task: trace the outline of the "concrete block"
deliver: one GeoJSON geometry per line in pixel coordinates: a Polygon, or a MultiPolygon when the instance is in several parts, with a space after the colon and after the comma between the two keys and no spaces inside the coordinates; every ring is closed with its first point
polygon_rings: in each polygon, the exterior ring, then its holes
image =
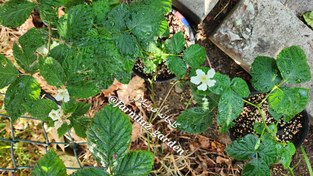
{"type": "Polygon", "coordinates": [[[199,23],[204,20],[204,19],[214,7],[217,4],[218,0],[173,0],[173,5],[186,17],[190,18],[195,24],[199,23]]]}
{"type": "MultiPolygon", "coordinates": [[[[297,17],[292,10],[288,9],[284,4],[277,0],[263,0],[259,1],[253,0],[241,0],[237,5],[233,12],[229,15],[210,38],[216,45],[239,64],[246,70],[250,71],[250,66],[256,56],[261,55],[275,57],[278,51],[286,47],[293,45],[299,45],[305,50],[311,69],[312,79],[313,77],[313,30],[308,27],[301,21],[297,17]]],[[[310,115],[313,117],[313,79],[311,81],[301,85],[311,89],[311,93],[310,94],[311,98],[307,109],[310,115]]]]}
{"type": "Polygon", "coordinates": [[[304,13],[309,11],[313,11],[313,1],[311,0],[300,0],[302,1],[296,0],[280,0],[281,3],[291,10],[297,15],[300,16],[304,13]]]}

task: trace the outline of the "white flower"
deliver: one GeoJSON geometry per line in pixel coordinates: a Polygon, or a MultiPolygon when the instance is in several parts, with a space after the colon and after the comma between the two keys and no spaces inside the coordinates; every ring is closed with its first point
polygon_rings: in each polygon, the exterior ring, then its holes
{"type": "Polygon", "coordinates": [[[61,119],[61,118],[64,114],[63,115],[63,111],[61,107],[60,107],[56,110],[51,110],[51,111],[48,116],[54,121],[57,120],[61,119]]]}
{"type": "Polygon", "coordinates": [[[70,97],[67,89],[59,89],[57,95],[55,97],[56,100],[59,101],[68,102],[70,99],[70,97]]]}
{"type": "Polygon", "coordinates": [[[198,90],[202,90],[203,91],[207,90],[208,87],[213,87],[217,81],[210,79],[213,78],[215,74],[215,70],[211,68],[207,73],[206,75],[202,70],[198,69],[196,71],[196,76],[191,77],[191,82],[197,85],[200,85],[196,88],[198,88],[198,90]]]}

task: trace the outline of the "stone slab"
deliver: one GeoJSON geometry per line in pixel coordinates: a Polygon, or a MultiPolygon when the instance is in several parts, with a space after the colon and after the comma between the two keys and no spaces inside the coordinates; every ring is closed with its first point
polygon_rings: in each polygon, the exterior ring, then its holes
{"type": "MultiPolygon", "coordinates": [[[[286,5],[277,0],[263,0],[259,1],[253,0],[241,0],[230,15],[226,18],[216,31],[210,37],[211,41],[249,72],[251,64],[256,56],[261,55],[273,57],[276,56],[277,52],[286,47],[293,45],[299,45],[305,50],[312,71],[311,73],[313,78],[313,30],[308,27],[296,16],[292,10],[288,9],[286,5]]],[[[311,89],[311,98],[307,108],[308,113],[313,117],[313,80],[301,85],[311,89]]],[[[313,119],[312,117],[311,123],[313,124],[313,119]]]]}
{"type": "Polygon", "coordinates": [[[214,7],[217,4],[218,0],[173,0],[173,6],[180,10],[183,15],[190,18],[195,24],[197,24],[204,20],[205,18],[214,7]]]}
{"type": "Polygon", "coordinates": [[[300,0],[302,1],[298,0],[280,0],[281,3],[291,10],[297,15],[300,16],[304,13],[309,11],[313,11],[313,0],[300,0]]]}

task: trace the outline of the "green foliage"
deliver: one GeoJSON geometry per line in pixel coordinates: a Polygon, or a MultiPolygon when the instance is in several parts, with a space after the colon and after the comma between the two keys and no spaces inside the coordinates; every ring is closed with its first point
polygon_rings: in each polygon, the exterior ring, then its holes
{"type": "Polygon", "coordinates": [[[175,56],[170,56],[169,58],[168,56],[167,63],[168,67],[170,70],[172,72],[177,76],[180,78],[183,78],[185,75],[187,71],[187,66],[185,62],[180,58],[175,56]]]}
{"type": "Polygon", "coordinates": [[[58,8],[63,5],[62,4],[61,0],[38,0],[39,5],[38,10],[40,15],[40,19],[47,25],[57,26],[58,20],[58,8]]]}
{"type": "Polygon", "coordinates": [[[112,106],[108,105],[96,114],[90,128],[87,132],[88,145],[90,150],[93,154],[96,159],[108,167],[112,167],[115,160],[117,160],[113,158],[123,158],[125,155],[130,143],[131,128],[131,124],[129,118],[117,108],[113,108],[112,106]],[[116,157],[113,156],[116,155],[116,157]]]}
{"type": "Polygon", "coordinates": [[[184,51],[183,58],[187,64],[193,68],[197,68],[201,66],[205,60],[206,58],[206,53],[204,48],[197,44],[194,44],[189,47],[184,51]]]}
{"type": "Polygon", "coordinates": [[[303,14],[304,21],[312,28],[313,28],[313,11],[309,12],[307,12],[303,14]]]}
{"type": "Polygon", "coordinates": [[[35,4],[25,0],[18,0],[20,1],[14,0],[10,0],[0,6],[0,24],[1,24],[8,27],[15,28],[23,24],[27,19],[28,18],[35,7],[36,6],[35,4]]]}
{"type": "Polygon", "coordinates": [[[310,80],[311,78],[311,74],[309,65],[308,65],[305,53],[301,47],[297,46],[292,46],[282,50],[278,55],[277,58],[277,65],[283,78],[285,82],[292,84],[296,84],[305,82],[310,80]]]}
{"type": "Polygon", "coordinates": [[[235,92],[241,97],[243,98],[247,98],[250,94],[250,92],[249,88],[247,84],[243,79],[237,77],[233,79],[232,78],[231,85],[231,89],[235,92]]]}
{"type": "Polygon", "coordinates": [[[7,86],[16,80],[18,76],[18,71],[11,62],[7,58],[2,55],[0,55],[0,88],[1,89],[7,86]]]}
{"type": "Polygon", "coordinates": [[[259,91],[264,93],[268,92],[276,85],[280,83],[282,78],[281,77],[274,58],[263,56],[259,56],[257,57],[256,57],[252,65],[251,70],[251,74],[252,78],[251,82],[254,88],[259,91]]]}
{"type": "Polygon", "coordinates": [[[309,90],[304,88],[292,88],[284,87],[280,89],[277,89],[269,95],[268,100],[270,107],[277,113],[284,116],[286,121],[287,121],[291,120],[294,116],[302,111],[306,106],[309,100],[309,90]]]}
{"type": "Polygon", "coordinates": [[[88,169],[90,168],[86,169],[81,169],[71,175],[74,176],[92,176],[90,175],[95,176],[109,176],[109,174],[102,169],[92,168],[88,169]]]}
{"type": "Polygon", "coordinates": [[[222,94],[218,104],[218,117],[217,122],[221,127],[221,131],[225,132],[234,124],[233,121],[234,120],[238,117],[241,112],[244,105],[243,100],[238,94],[231,90],[229,90],[222,94]]]}
{"type": "Polygon", "coordinates": [[[60,63],[51,57],[46,57],[48,58],[43,58],[39,60],[39,67],[40,73],[50,85],[55,86],[61,86],[65,84],[66,80],[66,76],[62,67],[60,63]]]}
{"type": "Polygon", "coordinates": [[[61,125],[62,126],[57,129],[58,136],[64,136],[70,129],[71,131],[72,126],[70,124],[64,123],[61,125]]]}
{"type": "Polygon", "coordinates": [[[114,172],[117,174],[115,175],[132,176],[144,176],[149,175],[149,174],[152,169],[154,161],[154,156],[151,152],[147,151],[132,151],[128,153],[127,153],[124,158],[123,158],[119,161],[117,166],[114,170],[114,172]]]}
{"type": "Polygon", "coordinates": [[[205,110],[201,107],[193,107],[195,108],[191,108],[184,111],[179,115],[176,121],[177,123],[181,124],[178,128],[178,129],[192,134],[204,132],[212,122],[212,115],[210,111],[206,110],[205,110]]]}
{"type": "Polygon", "coordinates": [[[32,171],[31,175],[34,176],[66,176],[66,169],[64,164],[54,151],[50,150],[40,159],[32,171]]]}
{"type": "Polygon", "coordinates": [[[176,54],[181,53],[184,49],[186,42],[184,36],[185,35],[181,32],[176,33],[172,38],[166,40],[165,42],[165,46],[168,51],[172,54],[176,54]]]}
{"type": "Polygon", "coordinates": [[[7,112],[11,115],[12,119],[15,120],[20,116],[26,113],[27,107],[31,106],[35,101],[39,99],[40,93],[40,87],[38,83],[33,77],[29,76],[23,76],[21,77],[20,77],[9,86],[7,91],[5,97],[4,101],[7,112]]]}
{"type": "Polygon", "coordinates": [[[27,106],[27,110],[32,116],[33,117],[40,119],[40,120],[49,121],[51,122],[52,121],[48,116],[52,109],[57,109],[57,104],[54,102],[48,99],[40,99],[36,101],[28,107],[27,106]]]}
{"type": "Polygon", "coordinates": [[[270,169],[265,163],[263,160],[257,159],[256,158],[252,160],[249,163],[244,166],[243,171],[243,176],[270,176],[270,169]]]}
{"type": "Polygon", "coordinates": [[[231,82],[229,77],[223,74],[217,73],[216,73],[213,78],[213,79],[217,81],[216,82],[214,86],[209,88],[210,91],[215,94],[220,95],[221,95],[228,90],[229,90],[230,86],[231,86],[231,82]]]}

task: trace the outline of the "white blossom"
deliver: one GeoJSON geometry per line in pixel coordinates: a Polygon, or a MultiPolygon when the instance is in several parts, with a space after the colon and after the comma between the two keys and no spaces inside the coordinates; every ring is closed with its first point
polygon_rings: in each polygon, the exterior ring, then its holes
{"type": "Polygon", "coordinates": [[[56,96],[55,97],[56,100],[59,101],[68,102],[70,99],[70,97],[67,89],[60,89],[56,92],[58,92],[56,96]]]}
{"type": "Polygon", "coordinates": [[[51,110],[51,111],[48,116],[54,121],[61,119],[62,116],[64,115],[63,112],[62,108],[59,106],[60,107],[56,110],[51,110]]]}
{"type": "Polygon", "coordinates": [[[206,75],[205,72],[200,69],[198,69],[197,68],[196,73],[198,75],[191,77],[191,81],[193,84],[200,85],[196,88],[198,88],[198,90],[206,91],[208,87],[213,87],[215,85],[216,81],[211,78],[213,78],[215,74],[215,70],[211,68],[207,73],[206,75]]]}

